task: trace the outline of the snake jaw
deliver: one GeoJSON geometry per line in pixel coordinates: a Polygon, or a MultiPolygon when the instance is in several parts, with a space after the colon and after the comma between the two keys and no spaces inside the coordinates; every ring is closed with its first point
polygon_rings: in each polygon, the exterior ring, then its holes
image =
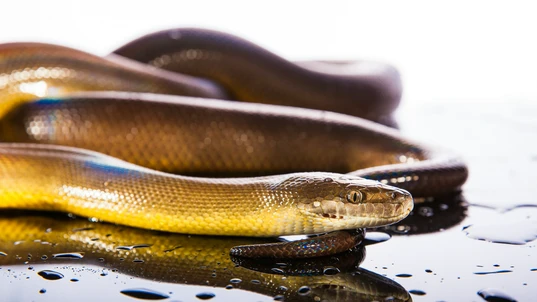
{"type": "Polygon", "coordinates": [[[323,225],[323,231],[333,230],[382,226],[392,224],[405,218],[413,210],[413,199],[409,192],[393,187],[370,181],[360,180],[350,184],[346,183],[340,184],[340,188],[338,194],[328,194],[322,192],[323,197],[317,197],[311,200],[305,200],[297,205],[298,209],[316,222],[313,224],[318,224],[323,225]],[[362,196],[359,200],[348,198],[350,191],[352,196],[356,196],[353,192],[358,192],[362,196]]]}

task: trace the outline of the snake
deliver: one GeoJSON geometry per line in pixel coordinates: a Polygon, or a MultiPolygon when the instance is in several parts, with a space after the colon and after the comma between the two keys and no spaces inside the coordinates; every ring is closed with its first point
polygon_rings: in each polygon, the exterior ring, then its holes
{"type": "Polygon", "coordinates": [[[189,234],[268,237],[303,234],[330,233],[296,242],[234,247],[231,255],[250,257],[312,257],[342,252],[359,243],[364,233],[343,230],[389,225],[405,218],[413,209],[413,197],[442,194],[460,189],[469,174],[464,160],[443,148],[426,146],[403,136],[399,131],[380,124],[397,106],[400,94],[393,70],[379,63],[360,69],[354,74],[347,71],[344,63],[298,63],[290,62],[237,37],[222,33],[198,29],[175,29],[145,36],[122,47],[109,56],[100,57],[62,46],[38,43],[9,43],[0,46],[0,208],[67,212],[99,220],[141,228],[189,234]],[[321,72],[319,65],[332,65],[327,72],[321,72]]]}

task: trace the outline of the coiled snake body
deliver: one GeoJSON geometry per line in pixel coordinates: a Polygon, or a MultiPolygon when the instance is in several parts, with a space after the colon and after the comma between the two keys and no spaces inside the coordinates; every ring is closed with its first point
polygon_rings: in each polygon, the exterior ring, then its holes
{"type": "MultiPolygon", "coordinates": [[[[418,195],[442,194],[459,188],[466,181],[467,169],[463,162],[446,152],[424,147],[401,136],[396,130],[359,118],[334,112],[286,107],[280,105],[297,105],[357,115],[381,122],[397,106],[399,83],[394,70],[380,64],[352,75],[337,75],[315,71],[316,67],[290,63],[238,38],[210,31],[183,29],[149,35],[118,50],[118,54],[174,71],[164,71],[115,55],[101,58],[63,47],[41,44],[5,44],[0,46],[0,184],[0,208],[34,209],[63,211],[125,225],[174,232],[214,235],[265,236],[317,233],[390,224],[407,217],[413,206],[412,198],[406,190],[418,195]],[[223,101],[218,99],[233,98],[249,102],[257,99],[277,105],[223,101]]],[[[341,232],[301,245],[277,247],[279,256],[305,257],[329,254],[347,249],[360,240],[341,232]]],[[[233,249],[234,254],[248,256],[268,256],[265,247],[233,249]]]]}

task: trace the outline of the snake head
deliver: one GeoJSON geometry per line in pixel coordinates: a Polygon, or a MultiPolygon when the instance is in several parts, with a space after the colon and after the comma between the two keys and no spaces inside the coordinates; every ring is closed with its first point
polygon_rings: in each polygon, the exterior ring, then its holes
{"type": "Polygon", "coordinates": [[[310,218],[315,232],[321,232],[342,229],[373,227],[388,225],[399,221],[406,217],[413,208],[413,199],[410,193],[404,190],[355,176],[327,173],[314,173],[307,176],[307,181],[302,184],[298,190],[300,196],[297,206],[302,213],[310,218]]]}

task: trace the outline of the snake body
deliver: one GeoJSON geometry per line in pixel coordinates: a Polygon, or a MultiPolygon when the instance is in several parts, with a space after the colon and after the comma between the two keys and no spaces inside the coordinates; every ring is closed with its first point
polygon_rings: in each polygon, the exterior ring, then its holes
{"type": "MultiPolygon", "coordinates": [[[[102,220],[138,227],[193,234],[253,236],[275,236],[291,234],[306,234],[390,224],[404,218],[412,209],[412,198],[408,192],[388,185],[393,184],[417,194],[439,194],[457,189],[464,183],[467,173],[465,163],[448,153],[425,147],[403,137],[395,130],[358,118],[330,112],[261,104],[251,104],[208,99],[240,94],[222,90],[230,83],[216,84],[212,81],[155,69],[118,57],[101,58],[63,47],[39,44],[8,44],[0,47],[0,141],[7,142],[0,144],[0,207],[8,208],[65,211],[102,220]],[[262,174],[271,176],[236,178],[231,176],[253,176],[262,174]],[[227,178],[207,178],[208,174],[227,178]],[[87,91],[125,91],[91,93],[87,91]],[[39,97],[46,97],[36,102],[28,102],[39,97]],[[165,96],[160,94],[197,96],[165,96]],[[362,176],[380,181],[364,180],[362,176]]],[[[363,115],[373,119],[394,110],[394,104],[374,113],[363,115]]],[[[287,256],[292,255],[292,244],[283,247],[287,256]]],[[[198,61],[211,57],[194,55],[198,61]]],[[[343,243],[335,240],[333,246],[343,243]]]]}
{"type": "Polygon", "coordinates": [[[109,58],[126,57],[162,69],[212,80],[222,85],[231,97],[240,101],[291,106],[331,111],[360,117],[376,121],[385,120],[398,106],[401,95],[401,81],[398,71],[390,65],[370,61],[351,64],[331,64],[320,62],[290,62],[248,41],[232,35],[216,31],[193,28],[178,28],[154,33],[144,36],[117,49],[109,58]]]}

